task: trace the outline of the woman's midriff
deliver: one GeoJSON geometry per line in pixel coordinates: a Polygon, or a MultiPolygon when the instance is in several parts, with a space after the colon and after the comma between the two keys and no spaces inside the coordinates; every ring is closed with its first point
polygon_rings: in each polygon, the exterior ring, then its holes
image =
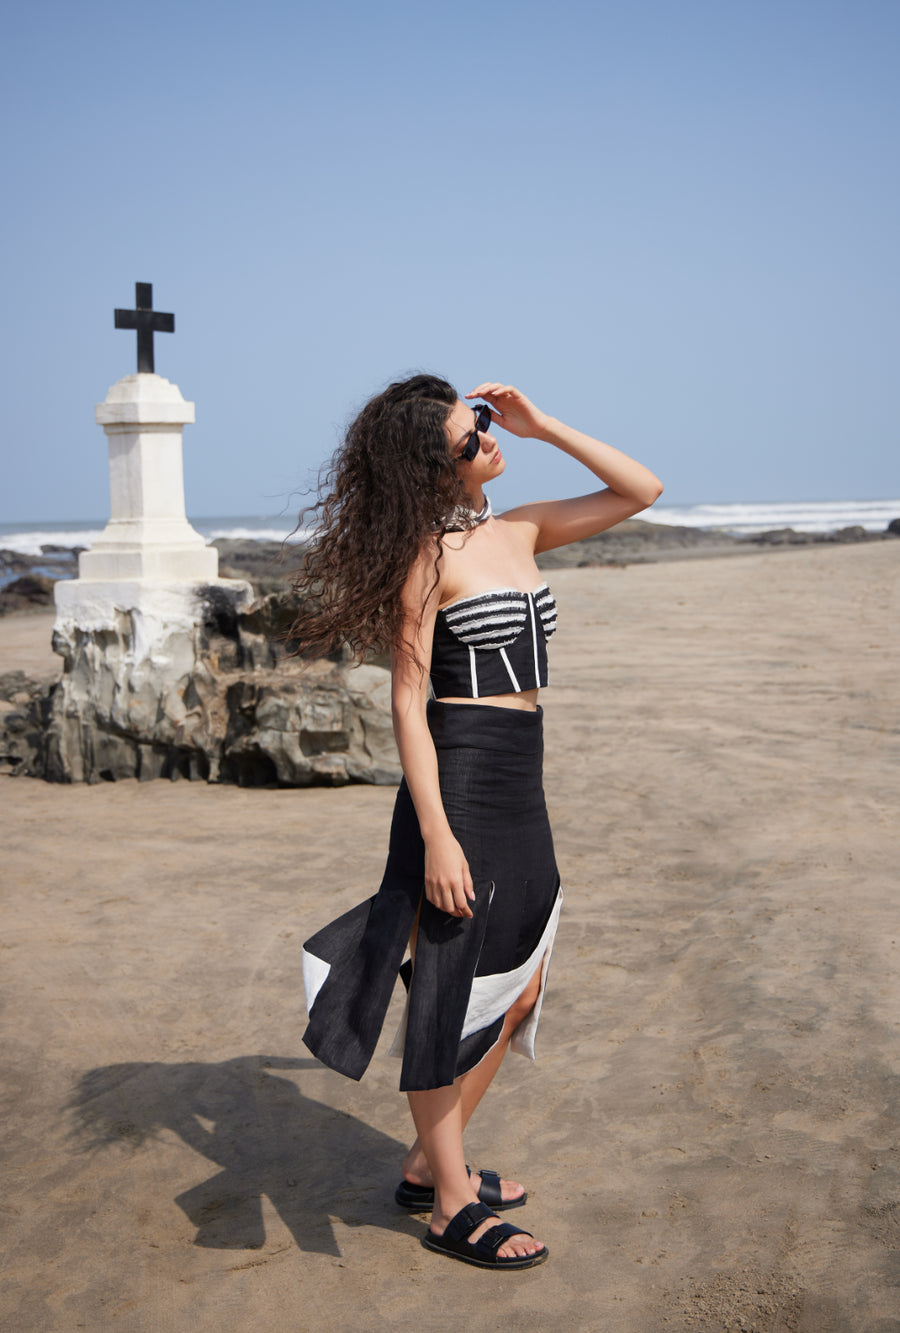
{"type": "Polygon", "coordinates": [[[526,691],[475,698],[466,698],[447,696],[441,697],[437,702],[455,704],[474,704],[517,709],[524,711],[537,711],[539,690],[533,689],[526,691]]]}

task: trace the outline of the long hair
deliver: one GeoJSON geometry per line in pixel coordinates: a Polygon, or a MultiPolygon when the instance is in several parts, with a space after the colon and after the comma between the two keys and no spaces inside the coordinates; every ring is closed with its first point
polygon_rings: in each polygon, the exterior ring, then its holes
{"type": "Polygon", "coordinates": [[[441,541],[448,515],[466,500],[464,489],[449,454],[445,423],[458,397],[452,385],[438,376],[420,374],[392,384],[368,403],[351,424],[321,479],[318,500],[300,516],[313,515],[314,539],[293,585],[303,600],[288,637],[304,655],[326,655],[345,642],[357,660],[369,653],[397,648],[412,655],[411,645],[403,643],[401,593],[412,566],[427,542],[434,542],[436,583],[441,541]]]}

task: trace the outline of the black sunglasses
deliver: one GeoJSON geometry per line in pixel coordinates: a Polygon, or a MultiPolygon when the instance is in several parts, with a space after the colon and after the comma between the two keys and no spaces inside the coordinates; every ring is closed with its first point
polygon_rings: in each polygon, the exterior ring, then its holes
{"type": "Polygon", "coordinates": [[[477,455],[481,446],[478,437],[479,433],[484,433],[492,423],[492,414],[489,405],[482,403],[477,412],[474,429],[468,437],[460,453],[457,457],[457,461],[461,460],[472,461],[477,455]]]}

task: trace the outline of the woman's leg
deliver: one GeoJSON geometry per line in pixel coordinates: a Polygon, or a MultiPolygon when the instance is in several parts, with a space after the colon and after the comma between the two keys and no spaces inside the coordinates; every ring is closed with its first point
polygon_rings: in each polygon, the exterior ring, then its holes
{"type": "MultiPolygon", "coordinates": [[[[507,1013],[500,1037],[495,1045],[478,1064],[455,1081],[453,1087],[459,1090],[459,1110],[460,1138],[471,1116],[497,1072],[507,1051],[512,1034],[533,1008],[540,992],[542,963],[536,971],[528,985],[507,1013]]],[[[415,1184],[434,1185],[429,1156],[419,1133],[403,1164],[404,1177],[415,1184]]],[[[513,1200],[525,1192],[522,1185],[515,1181],[501,1180],[501,1190],[505,1200],[513,1200]]]]}
{"type": "MultiPolygon", "coordinates": [[[[430,1166],[435,1190],[435,1200],[431,1220],[431,1231],[440,1236],[455,1215],[466,1205],[477,1201],[477,1194],[466,1172],[462,1141],[462,1080],[457,1080],[453,1085],[426,1091],[413,1091],[407,1093],[420,1144],[430,1166]]],[[[523,1257],[535,1253],[542,1248],[542,1243],[523,1232],[509,1238],[497,1252],[500,1258],[523,1257]]],[[[473,1242],[495,1222],[489,1217],[469,1238],[473,1242]]]]}
{"type": "Polygon", "coordinates": [[[458,1080],[463,1089],[462,1104],[463,1130],[467,1124],[498,1070],[508,1049],[511,1038],[517,1027],[531,1012],[540,994],[542,962],[525,989],[507,1013],[500,1037],[495,1045],[480,1062],[458,1080]]]}

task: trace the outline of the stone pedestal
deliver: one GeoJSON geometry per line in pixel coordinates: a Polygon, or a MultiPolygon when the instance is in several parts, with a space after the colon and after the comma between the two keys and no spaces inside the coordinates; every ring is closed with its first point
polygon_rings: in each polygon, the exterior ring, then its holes
{"type": "Polygon", "coordinates": [[[182,427],[195,421],[194,404],[184,400],[178,387],[156,374],[137,374],[124,377],[112,386],[105,401],[95,408],[95,417],[107,435],[109,451],[110,521],[91,549],[79,557],[79,581],[159,580],[193,582],[217,578],[219,556],[187,522],[184,498],[182,444],[182,427]]]}

